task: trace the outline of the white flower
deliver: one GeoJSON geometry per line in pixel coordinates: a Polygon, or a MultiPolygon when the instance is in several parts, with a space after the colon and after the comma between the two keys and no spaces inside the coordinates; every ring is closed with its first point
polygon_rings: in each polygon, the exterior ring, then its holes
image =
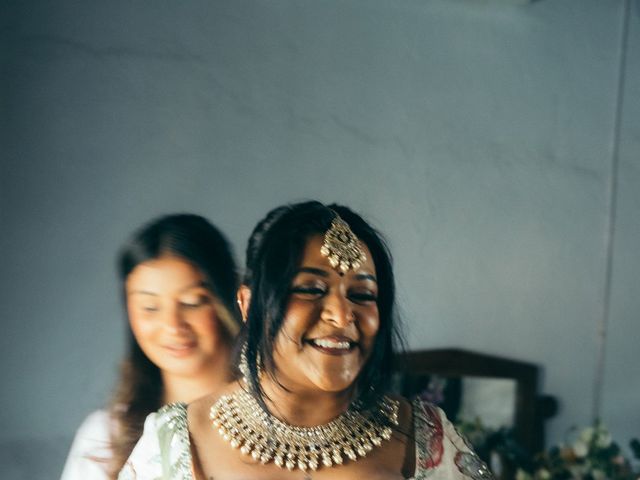
{"type": "Polygon", "coordinates": [[[583,429],[579,436],[579,441],[581,441],[587,444],[589,444],[593,438],[595,431],[593,427],[590,427],[583,429]]]}
{"type": "Polygon", "coordinates": [[[582,436],[581,435],[581,439],[576,441],[573,445],[572,447],[575,455],[579,458],[583,458],[587,455],[589,447],[588,448],[588,443],[582,440],[582,436]]]}
{"type": "Polygon", "coordinates": [[[600,448],[607,448],[611,445],[612,441],[612,437],[610,433],[606,430],[604,429],[600,429],[598,433],[598,434],[596,442],[596,446],[600,448]]]}
{"type": "Polygon", "coordinates": [[[521,469],[518,469],[516,473],[515,480],[532,480],[532,477],[528,473],[521,469]]]}
{"type": "Polygon", "coordinates": [[[573,479],[580,479],[587,474],[588,470],[586,466],[584,465],[571,465],[567,467],[569,471],[570,472],[573,479]]]}
{"type": "Polygon", "coordinates": [[[547,480],[551,479],[551,475],[549,471],[546,469],[543,468],[537,471],[537,478],[541,480],[547,480]]]}

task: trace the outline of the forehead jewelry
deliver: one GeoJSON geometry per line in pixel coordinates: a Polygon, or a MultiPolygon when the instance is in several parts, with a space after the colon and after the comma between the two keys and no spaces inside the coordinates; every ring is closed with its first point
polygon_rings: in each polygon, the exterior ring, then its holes
{"type": "Polygon", "coordinates": [[[348,270],[356,270],[366,260],[366,256],[360,244],[358,239],[349,226],[336,212],[335,216],[329,229],[325,232],[323,245],[320,251],[323,256],[328,258],[330,265],[345,274],[348,270]]]}

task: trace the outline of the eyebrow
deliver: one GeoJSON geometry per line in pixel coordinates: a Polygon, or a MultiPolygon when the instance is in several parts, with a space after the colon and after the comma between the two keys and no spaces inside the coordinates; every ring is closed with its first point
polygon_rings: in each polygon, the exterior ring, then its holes
{"type": "MultiPolygon", "coordinates": [[[[204,281],[199,281],[192,284],[186,286],[178,291],[178,293],[182,293],[189,290],[196,288],[201,288],[201,287],[206,289],[211,290],[211,288],[207,282],[203,280],[204,281]]],[[[137,289],[126,292],[130,295],[133,294],[139,294],[155,296],[159,296],[159,294],[155,292],[150,291],[141,289],[137,289]]]]}
{"type": "Polygon", "coordinates": [[[300,267],[297,271],[296,274],[301,273],[308,273],[313,274],[324,277],[328,277],[329,273],[326,271],[322,269],[313,267],[308,267],[302,266],[304,267],[300,267]]]}
{"type": "MultiPolygon", "coordinates": [[[[308,273],[316,275],[323,277],[328,277],[329,273],[325,270],[319,268],[313,267],[303,266],[297,270],[296,274],[303,273],[308,273]]],[[[369,273],[359,273],[354,277],[358,280],[369,280],[377,283],[377,280],[375,276],[369,273]]]]}
{"type": "Polygon", "coordinates": [[[129,295],[138,294],[154,296],[158,296],[158,294],[154,292],[143,290],[138,290],[140,289],[136,290],[132,290],[127,292],[129,295]]]}
{"type": "Polygon", "coordinates": [[[356,279],[361,280],[369,280],[374,282],[377,283],[377,280],[375,276],[371,274],[367,273],[358,273],[360,274],[356,274],[356,279]]]}

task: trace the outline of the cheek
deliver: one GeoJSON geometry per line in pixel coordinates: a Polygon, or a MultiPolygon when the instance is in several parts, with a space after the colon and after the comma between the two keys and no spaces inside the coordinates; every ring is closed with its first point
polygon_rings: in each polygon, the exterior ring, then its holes
{"type": "Polygon", "coordinates": [[[194,312],[188,320],[188,323],[195,334],[201,338],[211,340],[215,343],[219,339],[224,338],[224,331],[218,320],[214,310],[212,309],[200,312],[194,312]]]}
{"type": "Polygon", "coordinates": [[[303,304],[299,304],[302,302],[291,302],[286,311],[284,320],[282,324],[281,329],[278,335],[276,343],[283,346],[288,343],[289,344],[293,343],[297,346],[299,346],[306,333],[313,325],[314,311],[313,307],[303,304]]]}
{"type": "Polygon", "coordinates": [[[303,314],[300,309],[290,308],[286,310],[285,318],[281,327],[275,338],[274,345],[274,352],[279,361],[285,361],[293,352],[302,350],[302,341],[308,328],[307,315],[303,314]]]}
{"type": "Polygon", "coordinates": [[[276,336],[274,344],[274,353],[286,361],[289,355],[291,355],[294,350],[298,352],[301,348],[301,341],[299,336],[293,331],[285,325],[284,325],[276,336]]]}
{"type": "Polygon", "coordinates": [[[162,352],[157,349],[160,347],[160,339],[158,333],[158,328],[153,319],[133,314],[129,319],[129,323],[133,336],[139,347],[147,358],[155,365],[162,361],[162,352]]]}
{"type": "Polygon", "coordinates": [[[372,344],[378,332],[380,325],[380,321],[378,313],[377,306],[368,311],[362,313],[359,320],[359,328],[363,336],[367,343],[372,344]]]}
{"type": "Polygon", "coordinates": [[[155,333],[156,327],[155,322],[151,319],[138,314],[129,314],[129,323],[134,336],[139,343],[143,343],[152,339],[155,333]]]}

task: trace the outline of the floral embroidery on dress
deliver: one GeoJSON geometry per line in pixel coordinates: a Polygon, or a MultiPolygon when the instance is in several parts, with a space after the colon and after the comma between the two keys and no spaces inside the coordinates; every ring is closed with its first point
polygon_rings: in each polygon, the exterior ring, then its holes
{"type": "Polygon", "coordinates": [[[455,456],[454,462],[461,473],[475,480],[488,479],[492,479],[493,476],[487,466],[475,453],[458,451],[455,456]]]}
{"type": "Polygon", "coordinates": [[[416,397],[413,402],[415,444],[416,442],[416,468],[414,480],[425,480],[431,478],[439,478],[444,474],[449,478],[470,478],[474,480],[484,480],[493,479],[493,475],[486,465],[473,451],[463,436],[459,434],[438,408],[432,404],[416,397]]]}
{"type": "Polygon", "coordinates": [[[443,454],[443,428],[440,416],[434,406],[417,398],[413,402],[416,450],[417,454],[417,471],[432,469],[436,467],[441,463],[443,454]]]}
{"type": "MultiPolygon", "coordinates": [[[[440,409],[425,401],[416,398],[412,403],[414,425],[415,457],[415,472],[412,480],[427,480],[460,479],[486,480],[494,478],[488,468],[465,443],[465,439],[457,433],[440,409]]],[[[176,403],[164,407],[147,418],[144,435],[127,463],[120,473],[119,480],[194,480],[187,416],[187,406],[183,403],[176,403]]]]}
{"type": "Polygon", "coordinates": [[[167,405],[161,408],[157,413],[157,425],[158,437],[160,445],[160,457],[162,461],[162,469],[164,477],[168,479],[183,480],[193,480],[187,417],[187,404],[179,402],[167,405]]]}
{"type": "Polygon", "coordinates": [[[474,451],[472,446],[466,437],[459,432],[457,428],[453,426],[454,432],[468,450],[469,451],[463,451],[453,440],[452,442],[458,450],[454,458],[454,462],[460,472],[474,480],[494,479],[494,475],[486,464],[474,451]]]}

